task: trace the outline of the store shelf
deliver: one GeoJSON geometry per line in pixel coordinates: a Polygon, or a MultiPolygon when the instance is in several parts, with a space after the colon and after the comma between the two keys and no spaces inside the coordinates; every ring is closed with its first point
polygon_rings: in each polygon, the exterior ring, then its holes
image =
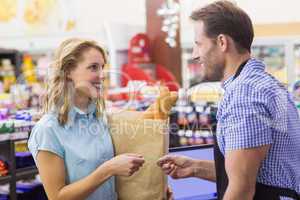
{"type": "Polygon", "coordinates": [[[17,141],[24,140],[28,139],[29,135],[29,133],[27,132],[17,132],[19,133],[15,133],[11,134],[11,138],[10,139],[14,141],[17,141]]]}
{"type": "Polygon", "coordinates": [[[33,167],[29,167],[18,169],[16,171],[16,178],[17,182],[19,180],[30,178],[33,177],[33,176],[38,174],[38,170],[34,165],[33,167]]]}
{"type": "Polygon", "coordinates": [[[0,178],[0,185],[7,184],[10,182],[11,178],[11,176],[9,175],[1,177],[0,178]]]}
{"type": "Polygon", "coordinates": [[[4,134],[0,134],[0,142],[3,142],[11,140],[15,141],[28,139],[29,133],[27,132],[17,132],[15,133],[10,133],[4,134]]]}
{"type": "Polygon", "coordinates": [[[10,140],[10,134],[8,133],[6,134],[0,134],[0,142],[5,142],[10,140]]]}

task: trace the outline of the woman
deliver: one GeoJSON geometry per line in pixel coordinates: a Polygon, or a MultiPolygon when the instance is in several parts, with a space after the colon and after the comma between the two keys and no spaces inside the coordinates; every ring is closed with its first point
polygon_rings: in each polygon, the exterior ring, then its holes
{"type": "Polygon", "coordinates": [[[55,59],[51,69],[51,76],[47,92],[43,109],[44,115],[37,123],[33,129],[28,144],[29,148],[35,160],[46,192],[49,199],[54,200],[80,200],[84,199],[93,200],[113,200],[117,199],[115,189],[114,176],[130,176],[137,171],[144,164],[144,157],[134,154],[125,154],[114,157],[113,145],[105,121],[104,101],[100,89],[102,85],[103,77],[103,68],[107,62],[104,50],[94,42],[80,39],[68,39],[62,43],[55,55],[55,59]]]}

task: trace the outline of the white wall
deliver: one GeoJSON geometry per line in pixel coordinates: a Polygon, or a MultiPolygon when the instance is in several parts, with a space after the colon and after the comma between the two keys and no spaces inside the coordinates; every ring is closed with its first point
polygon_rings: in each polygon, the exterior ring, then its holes
{"type": "Polygon", "coordinates": [[[85,31],[91,31],[99,25],[104,21],[110,21],[124,24],[137,25],[144,26],[146,22],[145,0],[86,0],[82,1],[80,8],[81,12],[79,13],[80,19],[80,27],[85,31]],[[95,27],[92,27],[94,23],[95,27]]]}
{"type": "MultiPolygon", "coordinates": [[[[238,6],[245,10],[249,15],[252,19],[255,24],[266,23],[271,23],[300,21],[300,14],[299,10],[300,6],[300,1],[296,0],[235,0],[238,6]]],[[[194,9],[215,1],[216,0],[180,0],[181,5],[182,7],[182,11],[185,16],[189,16],[190,12],[194,9]]]]}
{"type": "MultiPolygon", "coordinates": [[[[146,18],[145,0],[73,0],[57,0],[59,9],[57,9],[55,15],[60,15],[57,19],[53,16],[56,20],[56,22],[52,19],[51,24],[35,30],[34,31],[29,29],[22,20],[22,14],[17,15],[20,17],[14,20],[9,24],[0,24],[0,47],[13,48],[22,50],[41,51],[39,50],[51,49],[55,48],[63,39],[74,36],[95,39],[108,46],[111,46],[104,24],[106,24],[111,34],[111,38],[114,43],[116,48],[121,49],[127,48],[129,40],[136,32],[145,32],[146,18]],[[77,20],[76,29],[70,32],[65,32],[60,26],[66,14],[77,20]]],[[[24,0],[18,0],[19,5],[23,5],[24,0]]]]}
{"type": "MultiPolygon", "coordinates": [[[[238,6],[245,10],[251,18],[254,24],[260,24],[292,22],[300,22],[300,14],[299,10],[300,6],[300,0],[235,0],[238,6]]],[[[209,3],[214,2],[214,0],[180,0],[181,6],[181,25],[182,31],[181,33],[183,46],[189,45],[187,43],[192,42],[193,36],[193,32],[191,24],[188,18],[191,13],[195,8],[203,6],[209,3]]]]}
{"type": "MultiPolygon", "coordinates": [[[[9,47],[26,50],[27,49],[41,49],[54,48],[63,38],[74,36],[81,36],[99,40],[103,43],[108,43],[108,38],[103,25],[105,21],[111,29],[112,40],[116,45],[118,49],[122,49],[126,48],[130,37],[137,32],[145,32],[146,18],[145,0],[60,0],[56,0],[65,3],[65,9],[71,10],[71,14],[77,19],[77,30],[70,33],[64,33],[56,32],[54,33],[52,28],[45,29],[43,34],[26,34],[22,28],[22,23],[16,22],[10,26],[2,26],[0,23],[0,43],[1,47],[9,47]]],[[[300,11],[299,13],[300,4],[300,0],[236,0],[237,4],[245,10],[256,24],[263,23],[285,22],[300,21],[300,11]]],[[[181,19],[182,29],[181,33],[183,46],[193,40],[193,36],[192,27],[188,19],[188,17],[193,9],[214,1],[215,0],[180,0],[181,6],[181,19]]],[[[18,0],[18,2],[23,2],[26,0],[18,0]]]]}

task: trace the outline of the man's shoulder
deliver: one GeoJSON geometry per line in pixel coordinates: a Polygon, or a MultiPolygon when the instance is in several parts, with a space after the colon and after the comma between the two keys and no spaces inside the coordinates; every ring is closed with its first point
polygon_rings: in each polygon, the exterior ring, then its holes
{"type": "Polygon", "coordinates": [[[231,89],[231,90],[226,91],[225,95],[224,96],[224,100],[236,100],[243,99],[243,100],[259,99],[273,98],[275,94],[274,89],[277,87],[273,87],[273,89],[267,86],[269,85],[264,83],[260,84],[259,83],[252,81],[248,81],[250,82],[244,82],[234,85],[231,89]]]}
{"type": "Polygon", "coordinates": [[[232,86],[228,91],[226,96],[229,98],[243,98],[247,97],[264,98],[272,98],[277,94],[284,92],[286,92],[286,90],[282,84],[272,76],[265,72],[257,72],[253,72],[245,75],[235,82],[232,86]]]}

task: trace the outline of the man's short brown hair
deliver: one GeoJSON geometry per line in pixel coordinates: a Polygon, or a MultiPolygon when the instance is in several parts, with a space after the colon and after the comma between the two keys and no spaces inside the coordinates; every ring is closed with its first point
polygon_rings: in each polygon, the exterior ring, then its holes
{"type": "Polygon", "coordinates": [[[244,11],[229,1],[221,0],[222,1],[217,1],[197,10],[193,11],[190,17],[193,21],[201,21],[204,23],[205,31],[206,35],[210,38],[216,38],[220,34],[224,34],[230,36],[234,40],[236,48],[241,53],[247,51],[251,52],[251,47],[253,40],[254,34],[252,22],[250,18],[245,11],[244,11]]]}

